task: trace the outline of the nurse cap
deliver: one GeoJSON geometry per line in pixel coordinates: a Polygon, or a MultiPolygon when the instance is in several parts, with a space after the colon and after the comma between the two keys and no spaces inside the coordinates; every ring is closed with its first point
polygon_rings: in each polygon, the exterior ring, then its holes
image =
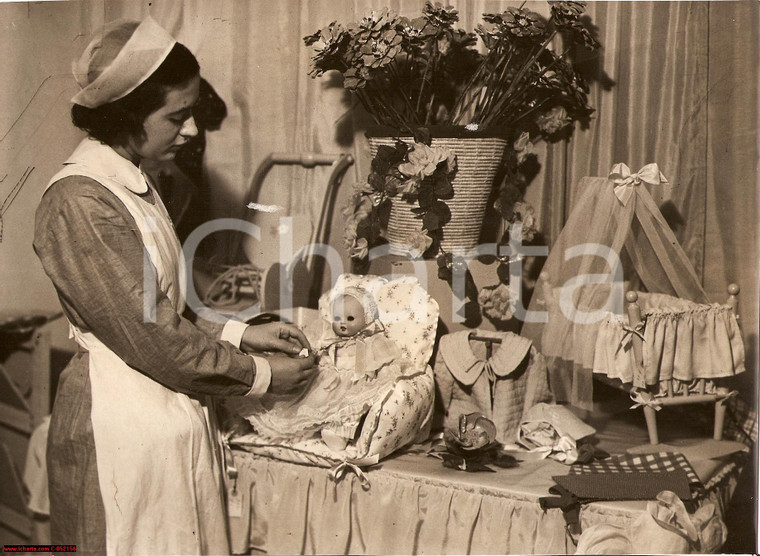
{"type": "Polygon", "coordinates": [[[88,108],[95,108],[104,104],[123,98],[145,81],[163,62],[176,43],[175,39],[152,18],[148,15],[142,22],[130,20],[117,20],[106,25],[94,36],[78,60],[74,61],[72,65],[73,74],[81,89],[71,100],[75,103],[88,108]]]}

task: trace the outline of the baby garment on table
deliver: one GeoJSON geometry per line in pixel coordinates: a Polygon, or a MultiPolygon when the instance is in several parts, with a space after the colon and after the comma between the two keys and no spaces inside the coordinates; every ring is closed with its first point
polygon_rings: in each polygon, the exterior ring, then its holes
{"type": "Polygon", "coordinates": [[[649,454],[623,454],[581,465],[571,465],[568,475],[552,477],[556,482],[579,498],[613,500],[650,500],[663,490],[673,491],[683,500],[689,500],[704,493],[704,488],[698,476],[685,456],[678,452],[660,452],[649,454]]]}
{"type": "Polygon", "coordinates": [[[565,406],[553,404],[539,403],[528,409],[519,426],[517,443],[530,450],[542,452],[547,456],[569,465],[593,456],[593,447],[589,450],[584,448],[579,442],[595,434],[596,430],[584,422],[565,406]]]}
{"type": "MultiPolygon", "coordinates": [[[[716,532],[720,535],[721,520],[715,513],[711,503],[705,501],[705,489],[698,476],[685,456],[678,452],[659,452],[648,454],[623,454],[581,465],[570,465],[568,475],[552,477],[556,484],[548,492],[559,496],[538,498],[543,509],[554,507],[561,508],[569,529],[577,534],[579,530],[581,504],[602,500],[649,500],[648,508],[652,515],[644,514],[624,527],[605,523],[585,530],[579,539],[577,553],[592,554],[671,553],[671,542],[679,543],[683,541],[660,528],[664,521],[666,527],[678,524],[674,520],[679,514],[686,517],[680,521],[687,522],[686,505],[693,510],[702,505],[695,515],[703,517],[705,526],[716,516],[717,521],[705,529],[705,545],[714,545],[716,532]]],[[[689,552],[686,544],[684,550],[675,550],[675,554],[689,552]]],[[[723,535],[720,545],[726,539],[723,535]]]]}
{"type": "Polygon", "coordinates": [[[548,385],[546,364],[543,357],[535,348],[530,340],[509,332],[498,332],[478,330],[464,330],[445,335],[441,338],[434,368],[436,382],[443,411],[443,427],[457,430],[459,415],[480,412],[495,423],[497,430],[497,441],[504,443],[515,443],[518,429],[527,411],[537,403],[549,401],[551,397],[548,385]],[[488,358],[486,342],[472,339],[473,335],[501,341],[493,344],[493,354],[488,358]]]}
{"type": "Polygon", "coordinates": [[[310,438],[323,429],[328,429],[345,438],[352,438],[356,433],[363,417],[376,400],[383,397],[393,386],[395,381],[407,364],[400,356],[400,350],[384,333],[381,328],[371,324],[365,335],[348,338],[329,338],[313,346],[323,350],[316,375],[299,394],[267,395],[260,400],[261,411],[252,412],[247,418],[259,435],[272,441],[310,438]]]}

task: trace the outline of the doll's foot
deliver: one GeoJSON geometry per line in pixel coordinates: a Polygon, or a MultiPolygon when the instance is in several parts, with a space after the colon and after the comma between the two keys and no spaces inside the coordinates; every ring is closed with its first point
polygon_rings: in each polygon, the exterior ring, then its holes
{"type": "Polygon", "coordinates": [[[338,435],[334,432],[324,428],[321,432],[321,436],[323,441],[331,450],[336,451],[344,451],[348,443],[348,440],[338,435]]]}

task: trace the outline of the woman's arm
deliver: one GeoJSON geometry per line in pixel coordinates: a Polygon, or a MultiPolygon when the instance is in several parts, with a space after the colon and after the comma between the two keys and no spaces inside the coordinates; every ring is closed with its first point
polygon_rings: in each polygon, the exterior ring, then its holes
{"type": "Polygon", "coordinates": [[[215,341],[177,313],[169,300],[156,285],[155,323],[144,317],[143,275],[143,244],[134,220],[120,201],[104,187],[87,178],[69,177],[53,185],[44,196],[37,213],[34,247],[54,285],[67,315],[75,325],[92,333],[129,365],[172,389],[192,394],[245,395],[251,391],[256,371],[254,360],[226,342],[215,341]]]}

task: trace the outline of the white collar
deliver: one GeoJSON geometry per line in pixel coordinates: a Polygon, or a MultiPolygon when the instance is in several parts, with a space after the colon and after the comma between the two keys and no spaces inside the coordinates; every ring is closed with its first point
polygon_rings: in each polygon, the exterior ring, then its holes
{"type": "Polygon", "coordinates": [[[522,363],[532,346],[532,342],[528,339],[509,332],[498,332],[479,330],[464,330],[450,333],[441,338],[439,348],[447,367],[454,377],[465,385],[473,385],[488,365],[497,377],[504,377],[509,375],[522,363]],[[501,340],[500,344],[494,349],[492,357],[486,360],[479,359],[474,355],[470,342],[470,334],[489,337],[501,340]]]}
{"type": "Polygon", "coordinates": [[[135,194],[142,195],[148,191],[147,181],[141,170],[131,162],[117,153],[113,148],[95,139],[88,137],[83,140],[64,164],[80,164],[86,167],[94,173],[116,182],[135,194]]]}

